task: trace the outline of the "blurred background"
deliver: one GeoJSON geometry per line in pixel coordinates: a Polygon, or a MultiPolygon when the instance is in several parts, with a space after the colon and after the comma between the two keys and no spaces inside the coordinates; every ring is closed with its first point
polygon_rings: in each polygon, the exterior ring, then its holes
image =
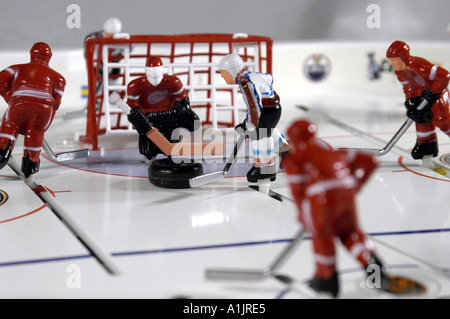
{"type": "Polygon", "coordinates": [[[148,0],[96,0],[19,0],[11,1],[1,0],[2,4],[0,14],[0,50],[28,50],[35,41],[44,41],[50,44],[53,49],[74,48],[82,48],[85,35],[101,29],[105,20],[114,16],[120,18],[123,24],[123,32],[131,34],[222,33],[243,33],[268,36],[279,42],[305,40],[366,41],[390,41],[398,39],[406,41],[450,41],[448,27],[450,23],[450,1],[446,0],[318,0],[281,0],[277,1],[259,0],[166,0],[162,1],[148,0]],[[367,23],[373,13],[380,15],[376,26],[369,27],[367,23]],[[375,7],[369,5],[375,5],[377,12],[367,10],[375,7]],[[78,14],[76,21],[73,14],[78,14]]]}

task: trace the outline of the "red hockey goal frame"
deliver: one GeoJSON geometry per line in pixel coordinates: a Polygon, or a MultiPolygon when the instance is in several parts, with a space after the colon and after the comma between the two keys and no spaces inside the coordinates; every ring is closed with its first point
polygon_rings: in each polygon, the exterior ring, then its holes
{"type": "Polygon", "coordinates": [[[206,98],[197,102],[191,98],[191,108],[202,108],[204,115],[200,117],[203,124],[218,127],[232,127],[237,124],[236,113],[231,112],[231,120],[221,121],[217,119],[217,110],[236,109],[236,88],[227,87],[214,84],[214,74],[218,73],[215,67],[222,56],[234,52],[238,54],[257,71],[261,72],[272,73],[272,49],[273,41],[270,37],[241,34],[181,34],[177,35],[132,35],[127,38],[110,39],[106,38],[98,38],[88,39],[85,44],[85,54],[88,78],[88,97],[86,131],[85,135],[80,136],[80,142],[91,144],[94,151],[99,148],[98,137],[103,134],[132,130],[120,112],[115,113],[115,120],[109,118],[111,112],[108,108],[106,94],[110,94],[109,90],[117,90],[126,96],[125,86],[131,78],[142,75],[143,71],[133,73],[129,67],[133,65],[132,60],[139,61],[143,69],[146,57],[150,55],[158,55],[163,59],[164,65],[170,68],[170,73],[180,76],[188,92],[192,93],[203,90],[206,98]],[[218,91],[231,93],[231,106],[215,104],[214,93],[218,91]],[[111,85],[109,89],[98,91],[97,86],[101,83],[107,84],[111,80],[119,82],[121,86],[111,85]],[[126,69],[127,72],[111,75],[106,72],[106,78],[102,74],[111,67],[126,69]],[[203,75],[206,82],[201,85],[194,86],[193,79],[194,73],[203,75]],[[126,49],[128,53],[116,57],[111,54],[113,48],[119,48],[126,49]],[[106,115],[108,119],[108,127],[101,127],[106,115]],[[194,71],[190,70],[194,67],[201,66],[194,71]],[[133,47],[141,48],[134,52],[133,47]],[[105,69],[105,59],[107,64],[105,69]]]}

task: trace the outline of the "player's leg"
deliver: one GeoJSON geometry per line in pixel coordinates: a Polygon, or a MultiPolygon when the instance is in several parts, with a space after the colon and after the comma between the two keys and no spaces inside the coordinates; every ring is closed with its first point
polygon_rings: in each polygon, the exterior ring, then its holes
{"type": "Polygon", "coordinates": [[[21,169],[27,179],[32,174],[39,172],[40,162],[40,156],[44,138],[44,134],[51,124],[54,118],[55,112],[51,106],[45,105],[38,103],[27,102],[26,108],[29,115],[24,136],[24,148],[23,152],[22,165],[21,169]]]}
{"type": "Polygon", "coordinates": [[[308,283],[309,287],[320,293],[329,293],[333,298],[337,297],[339,290],[339,282],[338,275],[335,268],[336,261],[335,252],[335,246],[334,237],[330,235],[329,236],[315,235],[312,238],[313,243],[314,255],[316,270],[313,278],[308,283]]]}
{"type": "Polygon", "coordinates": [[[21,123],[14,123],[10,120],[14,119],[14,116],[10,116],[11,109],[8,109],[5,113],[3,120],[0,127],[0,169],[2,169],[8,162],[10,156],[14,148],[19,132],[18,126],[21,123]]]}
{"type": "Polygon", "coordinates": [[[417,138],[416,143],[414,147],[411,152],[412,157],[415,159],[421,159],[425,156],[429,156],[430,155],[434,157],[438,156],[438,147],[437,140],[436,127],[433,122],[421,123],[416,123],[416,132],[417,138]]]}
{"type": "Polygon", "coordinates": [[[31,174],[35,174],[39,171],[40,163],[40,155],[44,137],[44,132],[40,131],[28,130],[25,135],[24,142],[24,151],[22,161],[22,165],[21,170],[27,179],[31,174]]]}
{"type": "Polygon", "coordinates": [[[252,168],[248,171],[247,176],[248,182],[255,183],[259,180],[265,179],[269,179],[273,182],[276,178],[276,171],[275,160],[274,143],[272,137],[265,137],[255,140],[251,138],[251,146],[253,154],[253,164],[252,168]]]}

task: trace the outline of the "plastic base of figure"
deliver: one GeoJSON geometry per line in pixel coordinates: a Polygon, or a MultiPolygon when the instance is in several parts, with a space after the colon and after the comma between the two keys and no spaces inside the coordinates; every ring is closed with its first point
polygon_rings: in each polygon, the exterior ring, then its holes
{"type": "Polygon", "coordinates": [[[202,164],[193,162],[189,163],[174,163],[171,158],[154,159],[148,169],[148,178],[151,184],[159,187],[175,189],[186,188],[190,188],[189,179],[199,176],[203,174],[203,168],[202,164]]]}

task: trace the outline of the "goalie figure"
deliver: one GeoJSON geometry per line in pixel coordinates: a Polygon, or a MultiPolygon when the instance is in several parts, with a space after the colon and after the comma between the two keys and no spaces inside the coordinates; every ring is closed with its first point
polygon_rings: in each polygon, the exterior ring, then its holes
{"type": "Polygon", "coordinates": [[[249,135],[254,158],[253,162],[253,166],[247,174],[247,181],[254,183],[260,180],[269,178],[273,182],[276,178],[275,153],[282,155],[287,152],[289,147],[286,140],[276,127],[281,116],[281,110],[280,99],[277,93],[272,89],[273,78],[271,74],[252,72],[245,66],[241,57],[237,54],[232,53],[223,57],[219,63],[218,68],[221,72],[221,75],[227,84],[238,84],[247,107],[247,115],[243,123],[236,126],[236,131],[241,131],[249,135]]]}
{"type": "Polygon", "coordinates": [[[407,116],[411,119],[415,121],[417,138],[416,143],[411,153],[414,159],[421,159],[425,156],[431,156],[436,157],[438,154],[438,147],[436,131],[436,127],[440,128],[446,135],[450,136],[449,94],[447,89],[450,79],[450,74],[447,70],[420,57],[415,57],[410,55],[410,48],[405,42],[399,41],[394,41],[387,50],[386,56],[390,61],[395,71],[396,76],[402,85],[406,98],[405,105],[407,109],[407,116]],[[428,102],[424,109],[418,111],[417,107],[425,100],[428,102]]]}
{"type": "MultiPolygon", "coordinates": [[[[153,126],[168,140],[173,143],[180,141],[174,133],[177,128],[184,128],[190,131],[194,131],[199,126],[199,118],[191,109],[188,95],[180,79],[173,75],[164,74],[163,65],[161,58],[154,56],[150,56],[147,60],[145,68],[146,74],[130,82],[127,87],[127,92],[128,96],[127,103],[131,108],[139,108],[145,115],[153,126]]],[[[148,139],[146,135],[139,133],[139,151],[150,160],[162,152],[153,142],[148,139]]]]}
{"type": "Polygon", "coordinates": [[[21,169],[26,178],[39,171],[41,148],[43,144],[44,134],[52,122],[56,112],[59,108],[66,84],[64,77],[49,67],[52,52],[49,46],[43,42],[36,42],[30,50],[30,62],[25,64],[12,65],[0,72],[0,94],[8,104],[0,129],[0,169],[6,165],[19,134],[24,135],[24,149],[21,169]]]}

